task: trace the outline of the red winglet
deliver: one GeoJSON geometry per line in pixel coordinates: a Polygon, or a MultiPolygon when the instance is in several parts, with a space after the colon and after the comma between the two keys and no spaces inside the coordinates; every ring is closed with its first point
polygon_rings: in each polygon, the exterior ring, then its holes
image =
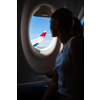
{"type": "Polygon", "coordinates": [[[40,36],[40,37],[44,37],[46,35],[46,31],[44,31],[40,36]]]}

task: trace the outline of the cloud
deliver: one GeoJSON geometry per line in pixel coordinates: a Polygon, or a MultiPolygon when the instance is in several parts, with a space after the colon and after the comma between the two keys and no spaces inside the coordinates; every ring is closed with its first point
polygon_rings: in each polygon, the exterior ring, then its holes
{"type": "Polygon", "coordinates": [[[53,34],[46,34],[46,36],[51,36],[53,34]]]}
{"type": "Polygon", "coordinates": [[[43,41],[38,45],[42,47],[47,47],[51,44],[52,40],[46,40],[44,41],[43,41]]]}

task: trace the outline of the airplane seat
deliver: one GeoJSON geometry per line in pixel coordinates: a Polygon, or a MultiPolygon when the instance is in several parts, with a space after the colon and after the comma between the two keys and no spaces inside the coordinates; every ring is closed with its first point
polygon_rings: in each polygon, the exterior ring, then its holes
{"type": "Polygon", "coordinates": [[[48,84],[50,83],[48,82],[40,81],[42,82],[36,82],[28,84],[19,85],[17,88],[17,100],[41,100],[43,96],[48,84]]]}
{"type": "Polygon", "coordinates": [[[17,90],[17,99],[20,100],[41,100],[44,93],[47,87],[41,86],[33,86],[27,85],[29,86],[18,87],[17,90]]]}

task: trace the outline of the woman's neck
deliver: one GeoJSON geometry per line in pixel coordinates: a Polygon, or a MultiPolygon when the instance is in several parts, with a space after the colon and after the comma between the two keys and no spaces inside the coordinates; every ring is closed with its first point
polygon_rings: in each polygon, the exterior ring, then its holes
{"type": "Polygon", "coordinates": [[[61,42],[61,44],[62,42],[64,46],[69,40],[72,36],[67,35],[67,32],[63,30],[58,30],[57,34],[58,32],[58,36],[57,36],[61,42]]]}
{"type": "Polygon", "coordinates": [[[70,40],[71,36],[58,36],[58,37],[61,42],[61,44],[62,42],[64,46],[69,40],[70,40]]]}

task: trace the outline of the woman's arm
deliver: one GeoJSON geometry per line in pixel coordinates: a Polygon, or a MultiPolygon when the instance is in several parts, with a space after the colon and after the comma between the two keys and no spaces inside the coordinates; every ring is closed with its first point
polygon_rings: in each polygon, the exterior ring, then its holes
{"type": "Polygon", "coordinates": [[[58,77],[57,70],[55,69],[53,77],[49,85],[48,84],[48,88],[47,88],[43,97],[42,100],[49,100],[53,95],[53,93],[54,95],[58,88],[58,77]]]}
{"type": "Polygon", "coordinates": [[[76,79],[79,92],[79,93],[75,95],[68,99],[69,100],[81,100],[79,99],[84,100],[81,98],[84,98],[84,39],[78,38],[76,38],[71,41],[71,42],[69,54],[72,60],[74,66],[76,79]]]}

